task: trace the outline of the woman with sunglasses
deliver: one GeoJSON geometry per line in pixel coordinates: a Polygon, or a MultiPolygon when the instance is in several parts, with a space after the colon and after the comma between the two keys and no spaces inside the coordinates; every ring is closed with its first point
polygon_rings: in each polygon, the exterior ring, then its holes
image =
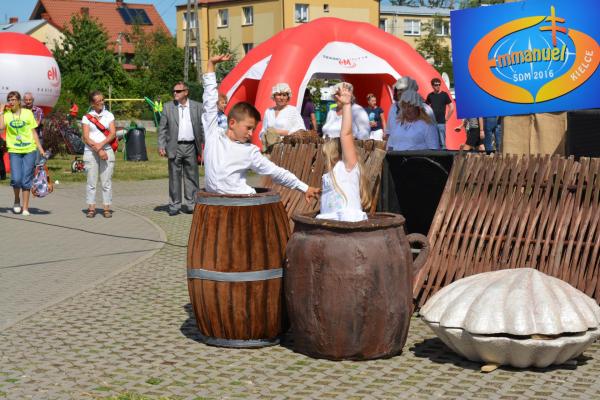
{"type": "Polygon", "coordinates": [[[96,214],[96,190],[99,177],[101,186],[103,203],[103,217],[108,218],[113,217],[110,208],[112,201],[112,178],[115,161],[115,154],[110,144],[115,138],[116,132],[113,114],[104,108],[104,97],[101,91],[94,91],[88,96],[91,108],[89,113],[83,116],[82,121],[83,140],[85,144],[83,159],[87,176],[86,201],[88,205],[86,216],[92,219],[96,214]],[[108,130],[108,136],[100,129],[108,130]]]}
{"type": "Polygon", "coordinates": [[[16,91],[10,91],[7,96],[8,105],[0,103],[0,131],[6,129],[6,140],[11,169],[11,185],[14,191],[14,198],[13,213],[29,216],[29,202],[36,157],[38,149],[41,156],[46,156],[36,132],[37,122],[31,110],[21,107],[21,94],[16,91]],[[21,192],[23,203],[21,208],[21,192]]]}

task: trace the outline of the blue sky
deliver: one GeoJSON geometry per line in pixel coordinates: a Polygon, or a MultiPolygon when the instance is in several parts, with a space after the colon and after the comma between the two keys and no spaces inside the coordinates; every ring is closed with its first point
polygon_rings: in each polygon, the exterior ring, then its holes
{"type": "MultiPolygon", "coordinates": [[[[19,18],[20,21],[28,20],[32,12],[34,7],[37,3],[37,0],[0,0],[0,23],[8,22],[8,18],[15,16],[19,18]]],[[[174,32],[176,23],[175,16],[175,5],[181,4],[185,4],[185,0],[131,0],[132,3],[140,3],[153,4],[171,31],[174,32]]],[[[98,0],[96,1],[114,2],[114,0],[98,0]]],[[[388,3],[388,0],[383,0],[382,4],[388,3]]]]}

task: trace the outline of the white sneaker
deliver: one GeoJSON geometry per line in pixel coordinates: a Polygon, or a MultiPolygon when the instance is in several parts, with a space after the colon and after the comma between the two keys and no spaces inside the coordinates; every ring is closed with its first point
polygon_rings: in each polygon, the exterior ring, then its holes
{"type": "Polygon", "coordinates": [[[30,214],[31,213],[27,210],[23,210],[22,213],[23,216],[29,216],[30,214]]]}
{"type": "Polygon", "coordinates": [[[21,213],[22,209],[21,210],[20,204],[15,203],[13,206],[13,211],[16,215],[17,214],[21,213]]]}

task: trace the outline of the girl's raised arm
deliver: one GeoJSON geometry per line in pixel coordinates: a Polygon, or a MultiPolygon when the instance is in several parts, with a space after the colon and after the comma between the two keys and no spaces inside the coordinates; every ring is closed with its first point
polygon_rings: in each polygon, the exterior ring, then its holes
{"type": "Polygon", "coordinates": [[[350,88],[347,84],[343,83],[338,91],[335,95],[336,99],[340,101],[342,105],[342,122],[340,136],[340,140],[342,151],[342,157],[346,170],[350,171],[354,168],[358,161],[358,156],[356,151],[352,129],[352,92],[350,88]]]}

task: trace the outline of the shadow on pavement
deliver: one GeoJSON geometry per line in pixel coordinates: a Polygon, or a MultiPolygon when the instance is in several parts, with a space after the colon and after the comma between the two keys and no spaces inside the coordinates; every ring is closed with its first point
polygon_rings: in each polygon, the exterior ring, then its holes
{"type": "Polygon", "coordinates": [[[162,212],[168,213],[169,211],[169,206],[167,205],[159,205],[161,206],[156,206],[153,210],[153,211],[162,212]]]}
{"type": "Polygon", "coordinates": [[[196,322],[191,303],[182,306],[188,315],[188,317],[181,326],[180,330],[184,336],[199,343],[204,344],[202,337],[197,327],[196,322]]]}
{"type": "MultiPolygon", "coordinates": [[[[51,211],[49,211],[33,207],[29,207],[29,212],[34,215],[46,215],[51,214],[51,211]]],[[[0,214],[6,214],[21,215],[19,214],[14,214],[12,207],[0,207],[0,214]]]]}
{"type": "MultiPolygon", "coordinates": [[[[462,368],[479,371],[483,363],[478,363],[470,361],[462,357],[455,353],[443,343],[438,337],[423,340],[422,342],[416,343],[413,347],[409,349],[416,357],[423,358],[427,358],[434,363],[445,364],[449,363],[462,368]]],[[[574,359],[577,361],[576,365],[565,364],[559,365],[554,365],[544,368],[527,368],[521,369],[508,366],[501,366],[499,369],[516,372],[524,371],[544,373],[559,370],[574,370],[579,366],[586,365],[588,360],[591,360],[592,358],[582,355],[574,359]]]]}
{"type": "Polygon", "coordinates": [[[8,216],[0,215],[0,218],[12,219],[21,221],[29,223],[39,224],[43,225],[77,231],[94,235],[110,237],[122,239],[136,240],[148,242],[160,243],[174,247],[187,248],[187,245],[181,245],[168,242],[161,240],[152,239],[137,237],[97,232],[80,228],[50,223],[21,218],[18,218],[18,215],[12,216],[8,216]]]}

